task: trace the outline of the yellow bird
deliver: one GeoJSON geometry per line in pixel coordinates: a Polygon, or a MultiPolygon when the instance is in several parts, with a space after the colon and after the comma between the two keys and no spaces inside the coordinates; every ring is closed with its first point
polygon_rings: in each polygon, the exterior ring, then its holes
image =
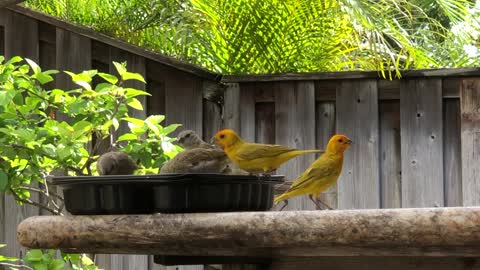
{"type": "Polygon", "coordinates": [[[325,152],[316,160],[295,180],[287,191],[274,199],[275,204],[285,199],[285,205],[279,210],[281,211],[288,203],[287,199],[297,196],[308,194],[310,200],[319,208],[321,208],[313,198],[314,195],[317,196],[336,182],[341,173],[343,163],[344,151],[353,143],[346,135],[334,135],[329,141],[325,152]]]}
{"type": "Polygon", "coordinates": [[[275,170],[284,163],[293,158],[306,153],[314,153],[323,152],[320,150],[300,150],[281,145],[261,144],[245,142],[232,129],[224,129],[217,132],[215,136],[212,138],[212,142],[222,147],[225,152],[231,161],[236,164],[239,168],[252,174],[257,173],[269,173],[275,170]]]}

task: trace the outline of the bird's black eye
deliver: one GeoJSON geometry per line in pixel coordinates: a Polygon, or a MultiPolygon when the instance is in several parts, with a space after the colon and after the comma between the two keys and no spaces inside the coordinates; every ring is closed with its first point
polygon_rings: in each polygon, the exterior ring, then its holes
{"type": "Polygon", "coordinates": [[[222,133],[220,136],[221,139],[224,139],[225,137],[224,133],[223,135],[222,133]]]}
{"type": "Polygon", "coordinates": [[[343,139],[338,139],[338,142],[341,142],[339,143],[343,142],[343,139]]]}

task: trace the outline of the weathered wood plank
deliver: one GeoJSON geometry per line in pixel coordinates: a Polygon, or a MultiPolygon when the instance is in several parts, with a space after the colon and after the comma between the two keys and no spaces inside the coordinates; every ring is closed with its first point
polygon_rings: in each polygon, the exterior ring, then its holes
{"type": "Polygon", "coordinates": [[[275,142],[275,103],[271,102],[260,102],[255,104],[255,142],[259,143],[274,144],[275,142]]]}
{"type": "Polygon", "coordinates": [[[4,12],[5,32],[5,55],[7,59],[17,55],[30,59],[38,63],[39,59],[38,25],[37,21],[26,16],[13,12],[4,12]]]}
{"type": "MultiPolygon", "coordinates": [[[[37,21],[30,18],[10,11],[4,10],[2,14],[5,26],[5,55],[7,59],[17,55],[28,58],[39,63],[39,55],[38,26],[37,21]]],[[[17,204],[11,194],[5,194],[5,221],[4,225],[5,231],[5,242],[7,246],[1,253],[10,256],[20,256],[22,252],[24,255],[26,250],[21,247],[16,238],[16,230],[17,224],[25,218],[32,216],[39,215],[39,208],[28,206],[21,206],[17,204]]],[[[32,194],[32,201],[39,201],[38,194],[32,194]]]]}
{"type": "Polygon", "coordinates": [[[186,72],[192,75],[208,79],[215,80],[219,80],[219,75],[211,72],[201,67],[167,56],[155,53],[149,50],[134,45],[93,30],[89,28],[73,24],[59,19],[46,14],[35,11],[31,9],[19,6],[12,7],[9,7],[9,9],[23,14],[30,17],[56,26],[89,38],[95,40],[102,42],[111,46],[121,48],[131,53],[151,59],[161,63],[186,72]]]}
{"type": "MultiPolygon", "coordinates": [[[[326,146],[329,140],[335,133],[335,102],[318,102],[316,108],[316,149],[326,149],[326,146]]],[[[330,206],[331,208],[336,209],[338,206],[338,188],[336,183],[320,195],[320,200],[330,206]]]]}
{"type": "Polygon", "coordinates": [[[443,124],[444,140],[443,144],[444,150],[443,157],[445,184],[445,206],[462,206],[462,195],[461,154],[461,139],[460,124],[461,120],[460,113],[460,103],[459,99],[444,99],[443,102],[444,107],[443,112],[443,124]]]}
{"type": "Polygon", "coordinates": [[[461,149],[462,171],[462,181],[463,205],[466,206],[480,205],[480,134],[480,78],[464,79],[461,84],[460,97],[461,123],[461,149]]]}
{"type": "MultiPolygon", "coordinates": [[[[59,70],[67,70],[76,73],[86,70],[91,69],[92,65],[91,58],[91,44],[90,39],[69,31],[57,27],[56,32],[56,68],[59,70]]],[[[62,72],[56,76],[56,86],[61,89],[73,89],[78,87],[78,85],[74,84],[70,76],[62,72]]]]}
{"type": "Polygon", "coordinates": [[[40,216],[27,218],[18,227],[17,238],[21,244],[31,248],[60,248],[68,250],[75,247],[78,251],[150,254],[162,254],[199,256],[206,255],[228,255],[278,258],[285,256],[399,256],[453,256],[462,254],[464,256],[478,256],[480,248],[480,233],[478,226],[480,219],[480,207],[451,207],[447,208],[426,208],[324,211],[286,211],[214,213],[133,215],[62,216],[40,216]]]}
{"type": "MultiPolygon", "coordinates": [[[[167,73],[164,79],[165,83],[166,118],[166,123],[171,124],[178,123],[182,124],[182,129],[189,129],[194,130],[201,138],[203,135],[203,128],[202,124],[203,118],[203,113],[202,80],[184,72],[178,71],[173,71],[167,73]]],[[[178,131],[173,134],[174,136],[178,131]]]]}
{"type": "Polygon", "coordinates": [[[389,100],[387,101],[381,101],[379,105],[380,142],[380,167],[381,207],[384,208],[398,208],[402,206],[401,201],[401,196],[402,192],[401,185],[401,156],[400,133],[400,105],[398,100],[389,100]]]}
{"type": "Polygon", "coordinates": [[[441,79],[435,79],[422,79],[402,81],[400,94],[401,118],[401,143],[402,147],[401,151],[402,163],[402,207],[420,207],[443,206],[444,201],[443,152],[442,104],[442,92],[441,79]]]}
{"type": "MultiPolygon", "coordinates": [[[[309,81],[303,82],[279,82],[275,84],[275,116],[276,120],[275,127],[275,137],[276,143],[300,149],[315,149],[315,93],[314,82],[309,81]]],[[[278,169],[276,173],[285,175],[286,179],[293,181],[315,160],[315,155],[311,154],[307,154],[298,157],[287,162],[278,169]]],[[[305,196],[290,199],[286,209],[292,210],[295,209],[315,209],[315,205],[305,196]]]]}
{"type": "Polygon", "coordinates": [[[238,83],[233,83],[231,84],[227,84],[224,100],[225,100],[224,107],[224,127],[229,128],[235,130],[240,130],[240,87],[238,83]]]}
{"type": "Polygon", "coordinates": [[[255,84],[240,84],[240,107],[241,105],[240,112],[240,128],[239,133],[242,138],[247,141],[254,142],[255,140],[255,101],[254,97],[255,89],[255,84]]]}
{"type": "Polygon", "coordinates": [[[470,258],[454,257],[441,257],[437,258],[423,257],[363,257],[357,256],[355,257],[286,257],[275,260],[269,269],[276,270],[295,270],[299,269],[306,270],[317,270],[321,265],[321,269],[332,270],[382,270],[386,269],[395,270],[411,269],[420,270],[467,270],[480,268],[480,259],[477,257],[470,258]]]}
{"type": "Polygon", "coordinates": [[[24,0],[0,0],[0,8],[2,8],[12,6],[18,4],[22,2],[24,2],[24,0]]]}
{"type": "Polygon", "coordinates": [[[353,144],[345,155],[343,171],[338,182],[338,207],[342,209],[359,208],[379,208],[380,204],[379,157],[378,155],[379,147],[378,107],[377,80],[352,80],[342,82],[337,90],[336,113],[337,113],[336,120],[337,133],[345,134],[353,140],[353,144]]]}
{"type": "MultiPolygon", "coordinates": [[[[221,81],[226,83],[241,82],[256,82],[279,81],[308,80],[330,80],[334,79],[339,80],[368,79],[384,79],[378,71],[342,71],[338,72],[327,72],[291,73],[269,74],[241,75],[223,75],[221,81]]],[[[402,78],[414,78],[437,77],[452,77],[475,76],[480,75],[480,68],[456,68],[454,69],[423,69],[402,71],[401,74],[402,78]]]]}

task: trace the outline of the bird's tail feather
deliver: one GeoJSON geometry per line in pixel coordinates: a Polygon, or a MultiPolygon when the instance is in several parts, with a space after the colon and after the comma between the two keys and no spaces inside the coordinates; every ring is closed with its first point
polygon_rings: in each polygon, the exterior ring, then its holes
{"type": "Polygon", "coordinates": [[[279,202],[287,199],[291,197],[289,193],[290,192],[286,192],[274,198],[274,204],[280,203],[279,202]]]}

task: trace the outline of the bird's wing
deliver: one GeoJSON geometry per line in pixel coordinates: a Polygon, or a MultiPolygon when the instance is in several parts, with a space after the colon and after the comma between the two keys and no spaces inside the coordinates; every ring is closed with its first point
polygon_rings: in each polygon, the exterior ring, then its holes
{"type": "Polygon", "coordinates": [[[289,191],[297,189],[302,187],[312,182],[335,174],[339,172],[338,171],[334,166],[312,166],[306,170],[296,181],[292,183],[291,188],[290,186],[289,191]]]}
{"type": "Polygon", "coordinates": [[[243,145],[241,151],[238,151],[236,157],[242,160],[251,160],[259,158],[271,157],[275,157],[284,153],[295,151],[296,149],[281,145],[252,144],[247,144],[243,145]]]}

